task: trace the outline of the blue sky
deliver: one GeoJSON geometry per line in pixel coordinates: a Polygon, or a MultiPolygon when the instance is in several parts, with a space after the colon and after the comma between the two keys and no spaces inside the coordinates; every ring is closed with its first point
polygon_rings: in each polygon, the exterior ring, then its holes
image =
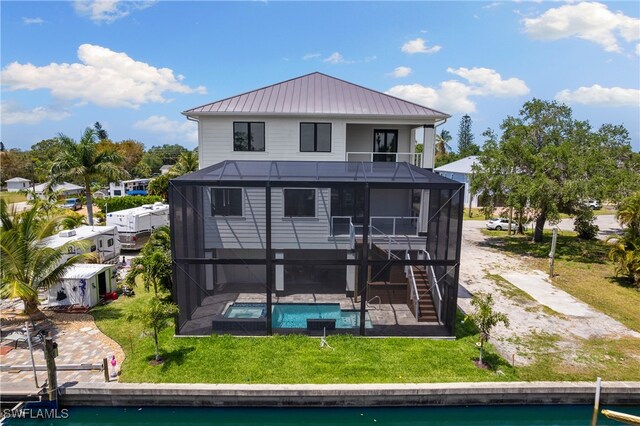
{"type": "Polygon", "coordinates": [[[27,149],[36,142],[63,133],[77,139],[84,128],[99,120],[115,141],[132,138],[150,146],[176,142],[192,149],[197,144],[195,126],[179,113],[186,109],[301,75],[318,71],[447,112],[453,116],[444,127],[456,137],[460,116],[470,114],[477,142],[482,142],[481,132],[488,127],[496,130],[507,115],[516,115],[524,102],[534,97],[565,102],[572,107],[576,119],[589,120],[595,128],[604,123],[624,124],[631,134],[634,151],[640,151],[640,2],[290,2],[217,2],[121,1],[111,0],[68,2],[1,1],[2,100],[1,139],[7,148],[27,149]]]}

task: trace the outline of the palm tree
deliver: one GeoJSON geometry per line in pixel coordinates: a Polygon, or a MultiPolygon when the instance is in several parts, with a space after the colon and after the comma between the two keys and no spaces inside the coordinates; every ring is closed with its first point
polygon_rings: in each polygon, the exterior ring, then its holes
{"type": "Polygon", "coordinates": [[[169,180],[198,170],[198,154],[194,151],[188,151],[180,154],[177,162],[168,172],[153,179],[149,184],[149,194],[162,196],[164,200],[168,198],[169,180]]]}
{"type": "Polygon", "coordinates": [[[435,153],[435,158],[438,159],[444,157],[447,153],[451,151],[451,149],[448,143],[453,139],[449,131],[443,129],[440,134],[436,134],[435,153]]]}
{"type": "Polygon", "coordinates": [[[168,226],[164,226],[154,230],[149,239],[141,251],[139,256],[133,259],[131,268],[125,277],[125,281],[128,286],[133,287],[136,285],[136,277],[141,276],[146,290],[153,286],[155,296],[158,295],[159,288],[171,291],[172,283],[172,265],[170,247],[170,235],[168,226]]]}
{"type": "Polygon", "coordinates": [[[78,143],[63,134],[58,136],[64,147],[55,160],[51,170],[52,178],[52,183],[58,183],[67,180],[73,180],[83,182],[85,189],[86,201],[89,225],[93,225],[93,208],[91,187],[94,180],[106,178],[110,181],[118,181],[129,175],[120,165],[123,157],[112,151],[98,152],[97,147],[95,130],[87,127],[78,143]]]}
{"type": "Polygon", "coordinates": [[[624,275],[633,283],[640,288],[640,191],[623,200],[619,207],[616,217],[619,223],[624,227],[622,235],[613,235],[608,238],[608,241],[613,241],[613,245],[610,250],[609,257],[616,265],[615,271],[617,275],[624,275]]]}
{"type": "Polygon", "coordinates": [[[56,284],[70,266],[96,257],[91,253],[85,253],[65,259],[70,247],[81,247],[81,243],[68,243],[56,248],[52,248],[42,245],[41,240],[54,234],[59,230],[64,218],[61,214],[52,214],[45,216],[39,214],[40,207],[38,201],[29,209],[19,214],[8,210],[5,200],[0,200],[0,220],[2,227],[0,231],[0,295],[5,298],[19,298],[23,301],[26,313],[30,315],[38,311],[38,289],[48,288],[56,284]]]}

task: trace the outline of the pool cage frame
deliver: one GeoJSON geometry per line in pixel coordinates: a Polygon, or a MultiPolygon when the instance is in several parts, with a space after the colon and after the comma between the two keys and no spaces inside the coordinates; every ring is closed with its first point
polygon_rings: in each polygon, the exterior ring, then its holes
{"type": "Polygon", "coordinates": [[[169,181],[171,247],[173,270],[173,299],[180,309],[175,325],[178,334],[207,296],[212,293],[201,284],[206,276],[205,265],[262,265],[266,268],[266,335],[272,335],[272,309],[275,290],[275,266],[280,265],[333,265],[356,266],[358,271],[356,287],[360,302],[358,335],[394,335],[366,328],[368,273],[371,266],[421,266],[433,269],[443,282],[442,317],[439,328],[432,335],[453,337],[455,333],[464,201],[464,184],[449,179],[406,163],[275,161],[225,161],[169,181]],[[428,190],[428,216],[424,250],[430,255],[424,258],[392,258],[387,260],[371,259],[368,239],[372,238],[369,226],[363,226],[358,249],[355,258],[331,260],[275,258],[272,240],[272,189],[286,188],[359,188],[364,191],[363,223],[371,223],[371,191],[375,189],[403,189],[428,190]],[[205,226],[204,211],[211,208],[205,202],[204,189],[216,187],[235,188],[264,188],[265,202],[264,258],[212,258],[205,255],[205,226]]]}

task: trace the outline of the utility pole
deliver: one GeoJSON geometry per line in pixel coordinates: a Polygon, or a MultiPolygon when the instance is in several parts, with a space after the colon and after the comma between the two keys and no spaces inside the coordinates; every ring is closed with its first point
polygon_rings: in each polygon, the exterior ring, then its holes
{"type": "Polygon", "coordinates": [[[57,355],[57,345],[50,336],[46,336],[44,344],[44,352],[47,370],[48,384],[48,389],[49,401],[57,401],[57,371],[55,362],[55,358],[57,355]]]}

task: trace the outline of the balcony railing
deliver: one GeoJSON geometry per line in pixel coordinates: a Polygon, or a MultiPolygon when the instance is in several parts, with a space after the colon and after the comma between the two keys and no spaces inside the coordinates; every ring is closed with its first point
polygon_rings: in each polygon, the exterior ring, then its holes
{"type": "MultiPolygon", "coordinates": [[[[373,237],[378,236],[412,235],[417,235],[418,217],[399,217],[373,216],[370,218],[369,235],[373,237]]],[[[331,235],[334,236],[355,234],[356,235],[362,235],[363,228],[363,224],[353,224],[353,218],[349,216],[331,216],[331,235]]]]}
{"type": "Polygon", "coordinates": [[[346,161],[363,161],[372,162],[376,161],[399,162],[405,162],[418,167],[422,167],[422,153],[394,152],[383,153],[379,152],[346,152],[346,161]]]}

